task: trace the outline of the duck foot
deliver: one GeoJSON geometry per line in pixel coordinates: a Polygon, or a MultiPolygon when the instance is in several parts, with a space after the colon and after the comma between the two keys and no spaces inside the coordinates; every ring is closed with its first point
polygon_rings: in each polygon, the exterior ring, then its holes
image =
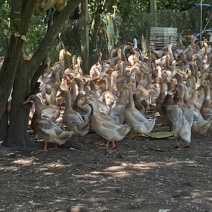
{"type": "Polygon", "coordinates": [[[116,146],[115,141],[107,141],[106,146],[105,147],[101,147],[98,149],[105,150],[112,150],[116,148],[116,146]],[[111,146],[110,148],[110,144],[111,142],[111,146]]]}
{"type": "Polygon", "coordinates": [[[130,131],[129,137],[130,139],[134,139],[134,138],[138,137],[139,134],[138,131],[132,131],[131,133],[130,131]]]}
{"type": "Polygon", "coordinates": [[[94,142],[97,144],[101,146],[105,145],[106,143],[106,142],[102,140],[103,141],[94,142]]]}
{"type": "Polygon", "coordinates": [[[178,142],[178,137],[175,137],[175,143],[173,144],[175,144],[174,148],[177,148],[175,149],[180,148],[179,141],[178,142]]]}
{"type": "Polygon", "coordinates": [[[190,146],[191,145],[187,144],[183,147],[186,148],[190,148],[190,146]]]}
{"type": "Polygon", "coordinates": [[[47,152],[48,150],[48,142],[44,141],[44,146],[43,150],[38,150],[41,151],[47,152]]]}
{"type": "Polygon", "coordinates": [[[49,148],[49,150],[56,150],[57,148],[57,144],[55,144],[56,145],[52,148],[49,148]]]}

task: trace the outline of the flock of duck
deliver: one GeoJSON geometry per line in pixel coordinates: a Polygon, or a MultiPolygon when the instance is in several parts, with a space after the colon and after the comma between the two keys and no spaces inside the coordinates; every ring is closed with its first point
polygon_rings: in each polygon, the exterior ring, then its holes
{"type": "Polygon", "coordinates": [[[74,55],[72,58],[72,66],[68,68],[65,67],[65,57],[71,54],[63,48],[60,52],[58,62],[51,66],[49,61],[45,71],[39,79],[40,85],[40,93],[29,97],[24,103],[32,102],[34,106],[31,110],[31,126],[34,131],[45,142],[44,151],[48,150],[48,142],[55,144],[55,148],[59,145],[63,144],[73,136],[75,136],[79,139],[87,134],[91,129],[97,133],[103,140],[106,144],[101,148],[108,149],[115,149],[117,141],[120,141],[125,138],[131,129],[136,133],[141,133],[146,134],[151,133],[155,126],[156,121],[156,117],[148,118],[147,111],[151,110],[160,115],[159,120],[163,125],[167,125],[174,135],[175,139],[175,148],[179,147],[179,138],[183,139],[186,143],[185,147],[190,147],[192,133],[202,134],[206,134],[211,127],[212,113],[212,106],[211,102],[212,92],[212,40],[197,41],[192,36],[189,45],[185,47],[181,43],[175,47],[170,41],[162,50],[151,50],[148,55],[144,55],[138,48],[131,43],[129,43],[111,51],[107,60],[102,60],[103,56],[100,51],[97,62],[91,68],[88,75],[84,74],[81,67],[82,59],[74,55]],[[61,123],[66,126],[65,130],[61,127],[61,123]]]}

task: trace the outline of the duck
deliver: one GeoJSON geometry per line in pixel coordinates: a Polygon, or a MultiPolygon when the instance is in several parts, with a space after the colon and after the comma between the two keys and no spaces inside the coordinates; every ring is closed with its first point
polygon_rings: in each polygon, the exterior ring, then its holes
{"type": "Polygon", "coordinates": [[[70,56],[72,55],[69,51],[65,49],[61,49],[59,53],[59,61],[55,63],[53,67],[51,68],[55,68],[59,71],[60,75],[60,82],[62,78],[65,70],[65,56],[70,56]]]}
{"type": "Polygon", "coordinates": [[[122,89],[120,92],[120,94],[118,98],[114,104],[114,105],[110,110],[108,115],[114,119],[115,121],[116,119],[116,123],[121,124],[125,123],[124,122],[124,117],[123,113],[125,109],[127,100],[127,94],[125,89],[122,89]]]}
{"type": "Polygon", "coordinates": [[[37,106],[38,104],[39,109],[41,112],[41,117],[45,117],[47,119],[52,120],[50,121],[54,122],[58,119],[60,115],[60,111],[56,104],[53,104],[47,105],[43,103],[42,102],[41,98],[37,96],[36,97],[32,97],[32,99],[38,98],[38,100],[36,102],[37,106]]]}
{"type": "MultiPolygon", "coordinates": [[[[50,94],[45,93],[47,94],[45,95],[46,103],[45,103],[47,106],[45,110],[46,112],[48,109],[49,113],[49,114],[53,114],[52,115],[51,119],[54,121],[55,121],[59,118],[60,114],[60,106],[59,108],[58,103],[56,99],[57,94],[59,87],[57,84],[55,85],[53,85],[51,90],[50,94]],[[53,112],[50,113],[50,111],[51,111],[53,112]]],[[[43,111],[44,113],[44,110],[43,111]]]]}
{"type": "Polygon", "coordinates": [[[212,107],[210,95],[210,84],[206,82],[206,83],[201,86],[202,89],[203,87],[205,95],[204,100],[200,109],[200,111],[202,115],[205,120],[212,120],[212,107]]]}
{"type": "Polygon", "coordinates": [[[51,149],[57,149],[57,145],[61,145],[65,143],[70,139],[74,132],[72,131],[65,131],[56,124],[50,119],[47,117],[42,115],[43,106],[39,97],[35,95],[32,95],[23,103],[26,104],[30,102],[33,103],[35,107],[35,111],[33,117],[31,121],[31,125],[32,129],[35,133],[39,135],[40,138],[42,138],[45,144],[43,150],[46,151],[48,150],[48,143],[54,143],[55,145],[55,147],[51,149]]]}
{"type": "Polygon", "coordinates": [[[156,119],[154,118],[150,120],[147,119],[140,111],[135,108],[135,104],[133,98],[132,88],[130,86],[129,91],[129,101],[126,106],[124,112],[124,116],[125,122],[129,124],[136,132],[137,133],[143,133],[147,134],[151,132],[153,129],[155,125],[155,121],[156,119]]]}
{"type": "Polygon", "coordinates": [[[72,77],[77,77],[82,78],[83,76],[83,72],[81,66],[82,60],[81,56],[73,55],[72,60],[72,67],[66,68],[64,72],[63,77],[69,75],[74,76],[72,77]]]}
{"type": "Polygon", "coordinates": [[[207,131],[208,131],[211,125],[212,120],[205,120],[202,116],[199,110],[195,109],[194,114],[194,118],[191,130],[193,134],[195,133],[197,135],[207,135],[207,131]]]}
{"type": "Polygon", "coordinates": [[[202,83],[200,83],[201,86],[206,79],[209,83],[210,89],[210,97],[212,100],[212,75],[210,74],[206,75],[208,76],[204,75],[204,80],[202,80],[202,83]]]}
{"type": "Polygon", "coordinates": [[[132,66],[134,65],[136,61],[136,56],[137,58],[136,54],[137,54],[141,57],[143,58],[143,56],[140,49],[138,48],[134,48],[132,43],[131,42],[127,42],[127,43],[124,48],[123,51],[123,53],[127,62],[130,63],[128,64],[132,66]],[[127,54],[126,52],[127,48],[129,50],[127,54]]]}
{"type": "Polygon", "coordinates": [[[86,135],[89,131],[90,127],[90,122],[89,118],[91,110],[90,110],[86,116],[85,120],[83,120],[82,116],[77,111],[73,110],[71,100],[71,96],[69,92],[65,90],[60,90],[60,94],[59,95],[64,97],[65,103],[66,104],[62,118],[63,122],[66,126],[69,131],[74,131],[74,134],[81,137],[86,135]]]}
{"type": "Polygon", "coordinates": [[[193,123],[194,111],[194,105],[190,104],[185,104],[184,100],[185,88],[186,86],[180,83],[177,87],[178,95],[178,99],[173,105],[169,105],[166,107],[166,111],[168,119],[171,121],[172,125],[173,133],[175,137],[175,148],[179,148],[179,143],[178,138],[181,137],[186,143],[185,148],[189,148],[190,147],[191,139],[191,128],[193,123]]]}
{"type": "Polygon", "coordinates": [[[92,110],[91,121],[91,126],[92,128],[95,132],[106,140],[106,146],[102,148],[107,150],[116,148],[116,142],[123,140],[127,134],[128,134],[131,129],[131,127],[127,124],[119,124],[113,123],[110,121],[106,120],[101,117],[97,102],[96,102],[95,98],[89,98],[87,101],[87,103],[91,106],[92,110]]]}
{"type": "Polygon", "coordinates": [[[89,75],[91,79],[96,80],[94,79],[99,79],[101,77],[102,67],[102,52],[99,52],[97,62],[93,65],[92,66],[89,71],[89,75]]]}
{"type": "Polygon", "coordinates": [[[164,125],[167,124],[170,126],[170,122],[168,121],[166,111],[166,107],[169,105],[173,105],[174,102],[173,97],[173,93],[174,91],[172,89],[172,83],[173,82],[169,81],[167,83],[167,92],[165,97],[163,101],[160,106],[160,116],[162,119],[162,121],[164,125]]]}
{"type": "Polygon", "coordinates": [[[84,101],[84,97],[86,97],[84,89],[84,85],[81,79],[77,78],[73,78],[75,79],[73,80],[76,84],[78,88],[78,94],[76,96],[75,100],[73,101],[72,108],[81,115],[84,121],[87,120],[88,120],[88,116],[90,115],[91,110],[89,106],[87,105],[82,105],[84,101]]]}
{"type": "Polygon", "coordinates": [[[117,98],[113,93],[111,88],[111,84],[110,79],[111,77],[107,75],[104,76],[104,77],[106,84],[106,86],[105,91],[104,91],[99,99],[101,102],[102,100],[103,105],[104,103],[106,107],[108,111],[109,111],[111,107],[112,107],[114,103],[117,99],[117,98]]]}
{"type": "Polygon", "coordinates": [[[195,107],[196,108],[199,110],[200,110],[202,104],[199,98],[198,97],[196,82],[196,80],[195,75],[194,77],[191,73],[187,78],[186,86],[187,84],[189,94],[188,93],[187,96],[189,95],[189,101],[192,102],[192,103],[195,107]]]}
{"type": "Polygon", "coordinates": [[[155,83],[158,83],[160,87],[160,91],[158,96],[155,100],[155,105],[151,104],[150,103],[150,108],[157,112],[161,113],[161,104],[162,104],[164,100],[166,95],[167,86],[166,82],[167,84],[166,80],[167,81],[166,79],[162,79],[161,77],[157,77],[155,81],[155,83]]]}
{"type": "Polygon", "coordinates": [[[135,108],[141,112],[142,114],[146,114],[146,108],[144,103],[142,102],[145,100],[141,101],[137,98],[135,92],[133,95],[134,105],[135,103],[135,108]]]}

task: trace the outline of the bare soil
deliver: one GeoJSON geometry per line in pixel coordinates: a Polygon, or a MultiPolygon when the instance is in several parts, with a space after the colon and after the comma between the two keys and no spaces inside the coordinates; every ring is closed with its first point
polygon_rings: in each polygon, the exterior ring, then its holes
{"type": "MultiPolygon", "coordinates": [[[[91,132],[81,140],[79,145],[74,148],[62,147],[53,151],[44,152],[21,149],[17,150],[11,154],[8,154],[8,149],[0,149],[5,153],[0,156],[0,211],[16,212],[52,212],[67,211],[67,209],[76,206],[83,206],[93,212],[120,212],[124,211],[137,212],[163,212],[167,211],[178,212],[198,212],[196,211],[208,212],[212,211],[212,153],[211,136],[192,137],[191,148],[181,148],[177,149],[173,148],[173,140],[167,139],[149,139],[141,137],[134,139],[126,137],[123,141],[119,142],[116,149],[108,151],[98,149],[99,145],[96,143],[100,137],[96,133],[91,132]]],[[[185,144],[181,142],[182,147],[185,144]]]]}

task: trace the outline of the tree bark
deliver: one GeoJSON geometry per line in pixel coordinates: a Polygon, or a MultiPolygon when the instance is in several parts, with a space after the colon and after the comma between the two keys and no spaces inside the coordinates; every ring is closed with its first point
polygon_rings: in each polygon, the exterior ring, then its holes
{"type": "Polygon", "coordinates": [[[9,125],[6,144],[8,146],[15,146],[13,145],[22,146],[26,146],[31,143],[27,133],[28,124],[29,116],[30,105],[24,106],[23,105],[24,99],[25,101],[25,97],[30,91],[30,85],[28,79],[28,62],[22,60],[21,59],[17,68],[17,72],[13,86],[13,96],[10,114],[9,119],[9,125]]]}
{"type": "Polygon", "coordinates": [[[4,141],[5,144],[5,142],[7,137],[8,125],[8,112],[6,109],[5,112],[4,112],[0,121],[0,141],[4,141]]]}

